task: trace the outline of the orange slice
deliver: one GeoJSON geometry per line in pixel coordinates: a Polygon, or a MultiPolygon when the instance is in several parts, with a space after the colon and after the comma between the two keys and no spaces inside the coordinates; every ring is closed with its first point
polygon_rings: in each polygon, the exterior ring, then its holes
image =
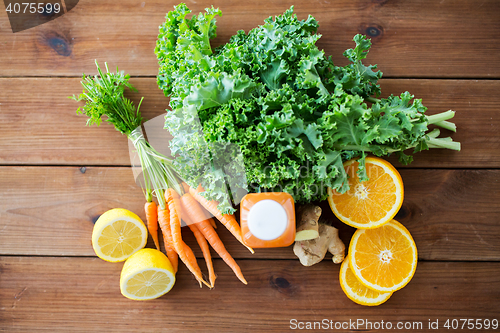
{"type": "Polygon", "coordinates": [[[367,287],[376,291],[383,292],[393,292],[402,288],[409,283],[415,272],[417,264],[418,258],[416,245],[409,231],[399,222],[393,220],[379,228],[373,229],[358,229],[354,234],[350,243],[348,256],[351,268],[353,273],[360,282],[367,287]]]}
{"type": "Polygon", "coordinates": [[[357,173],[359,163],[355,159],[344,162],[344,168],[349,177],[349,183],[350,189],[346,192],[341,194],[334,190],[328,187],[328,201],[333,212],[339,220],[353,227],[361,229],[368,229],[380,227],[391,220],[400,209],[403,201],[404,194],[402,178],[398,172],[391,164],[384,160],[376,157],[367,157],[365,162],[367,174],[369,180],[365,182],[360,182],[357,173]]]}
{"type": "Polygon", "coordinates": [[[346,258],[341,265],[339,278],[341,287],[347,297],[356,303],[367,306],[374,306],[382,304],[390,298],[392,294],[392,292],[381,293],[368,288],[359,282],[359,281],[352,272],[349,264],[349,260],[350,259],[346,258]]]}

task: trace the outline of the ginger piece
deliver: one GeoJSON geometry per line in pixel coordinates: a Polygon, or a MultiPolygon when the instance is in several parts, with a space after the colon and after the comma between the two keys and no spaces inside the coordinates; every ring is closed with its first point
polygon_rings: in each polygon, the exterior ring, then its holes
{"type": "Polygon", "coordinates": [[[338,233],[338,229],[332,227],[330,227],[334,229],[335,236],[334,237],[329,243],[328,252],[332,254],[332,260],[335,264],[339,264],[342,263],[345,257],[345,246],[342,240],[339,238],[338,233]]]}
{"type": "Polygon", "coordinates": [[[302,241],[296,241],[293,249],[294,253],[299,259],[302,265],[307,266],[311,266],[323,260],[327,251],[334,255],[332,259],[334,263],[340,263],[343,261],[345,253],[345,246],[341,239],[340,241],[337,228],[324,224],[320,223],[318,229],[319,233],[319,237],[315,239],[302,241]]]}
{"type": "Polygon", "coordinates": [[[305,204],[307,205],[300,206],[297,210],[297,226],[296,230],[295,241],[301,241],[314,239],[319,236],[318,226],[318,222],[320,215],[321,217],[322,209],[318,206],[311,204],[305,204]]]}

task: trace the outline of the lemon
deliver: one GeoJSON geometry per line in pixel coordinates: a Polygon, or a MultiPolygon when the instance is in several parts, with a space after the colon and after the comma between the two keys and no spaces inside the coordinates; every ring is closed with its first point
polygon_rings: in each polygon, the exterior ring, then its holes
{"type": "Polygon", "coordinates": [[[143,222],[136,214],[128,210],[120,208],[116,208],[108,211],[101,215],[95,223],[92,235],[92,245],[95,252],[98,257],[106,261],[113,262],[118,262],[126,260],[132,254],[146,246],[148,232],[143,222]]]}
{"type": "Polygon", "coordinates": [[[349,265],[349,260],[347,257],[342,264],[340,270],[339,278],[341,287],[347,297],[356,303],[367,306],[374,306],[382,304],[390,298],[393,292],[388,292],[382,293],[368,288],[359,282],[359,281],[352,272],[352,271],[349,265]]]}
{"type": "Polygon", "coordinates": [[[157,298],[169,292],[175,283],[175,274],[172,266],[168,258],[162,252],[155,249],[146,248],[138,251],[127,259],[122,269],[120,280],[120,289],[122,294],[129,299],[138,300],[149,300],[157,298]]]}

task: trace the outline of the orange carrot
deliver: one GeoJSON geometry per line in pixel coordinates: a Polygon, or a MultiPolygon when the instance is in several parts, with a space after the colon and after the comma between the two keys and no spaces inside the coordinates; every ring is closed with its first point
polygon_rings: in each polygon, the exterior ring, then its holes
{"type": "Polygon", "coordinates": [[[146,202],[145,206],[145,210],[148,230],[152,237],[157,250],[161,250],[160,249],[158,238],[158,220],[156,203],[153,201],[149,202],[146,202]]]}
{"type": "Polygon", "coordinates": [[[211,284],[207,282],[202,278],[202,274],[200,269],[197,263],[197,260],[193,252],[189,246],[183,241],[182,240],[182,245],[184,249],[186,256],[183,260],[182,256],[181,259],[195,276],[200,285],[200,289],[202,287],[202,283],[206,285],[207,287],[211,288],[211,284]],[[191,266],[192,268],[189,267],[191,266]]]}
{"type": "Polygon", "coordinates": [[[189,227],[193,233],[201,249],[208,269],[209,275],[209,279],[212,289],[214,286],[215,280],[216,278],[211,257],[210,250],[207,241],[202,233],[198,229],[197,225],[195,224],[186,216],[186,219],[189,227]]]}
{"type": "MultiPolygon", "coordinates": [[[[224,245],[210,223],[211,218],[202,221],[195,224],[201,233],[219,255],[233,271],[238,278],[244,283],[248,284],[244,277],[239,266],[238,265],[226,249],[224,245]]],[[[193,216],[194,219],[199,218],[203,213],[203,209],[199,203],[187,192],[181,199],[181,202],[184,215],[193,216]]]]}
{"type": "MultiPolygon", "coordinates": [[[[204,212],[205,218],[203,219],[209,219],[209,220],[211,224],[214,229],[217,229],[217,226],[214,220],[213,218],[212,220],[210,213],[201,206],[200,206],[202,211],[204,212]]],[[[188,184],[184,182],[180,185],[182,185],[185,192],[185,193],[189,193],[190,192],[190,188],[188,184]]],[[[192,221],[195,223],[202,221],[200,220],[195,220],[197,221],[192,221]]],[[[202,217],[201,216],[197,216],[198,219],[202,217]]]]}
{"type": "Polygon", "coordinates": [[[241,229],[238,223],[235,218],[233,214],[222,214],[217,207],[219,203],[215,200],[209,201],[198,193],[205,192],[201,185],[195,190],[192,186],[189,190],[190,194],[206,209],[222,223],[233,235],[239,242],[249,249],[251,253],[255,253],[253,249],[245,245],[242,239],[241,229]]]}
{"type": "Polygon", "coordinates": [[[181,209],[183,218],[193,233],[201,249],[208,269],[209,275],[209,280],[213,289],[216,278],[214,270],[209,247],[207,242],[202,233],[198,229],[194,223],[198,221],[199,218],[204,219],[206,218],[203,211],[201,209],[200,211],[202,215],[198,216],[194,216],[190,210],[186,211],[182,208],[186,207],[183,204],[185,200],[189,199],[188,196],[192,199],[192,198],[188,192],[190,187],[185,183],[181,183],[186,193],[180,198],[181,209]]]}
{"type": "Polygon", "coordinates": [[[181,232],[181,207],[178,193],[174,189],[170,188],[165,191],[166,200],[168,204],[170,212],[170,226],[172,238],[172,242],[175,250],[178,254],[180,258],[195,277],[201,285],[202,283],[210,287],[212,286],[203,279],[201,271],[196,261],[196,258],[188,245],[186,245],[182,239],[181,232]]]}
{"type": "Polygon", "coordinates": [[[173,243],[173,245],[176,251],[181,257],[184,255],[183,250],[181,243],[182,239],[181,234],[181,211],[180,207],[179,196],[176,191],[170,188],[166,190],[165,195],[166,201],[168,205],[170,213],[170,226],[173,243]]]}
{"type": "Polygon", "coordinates": [[[239,266],[233,258],[226,249],[223,243],[220,239],[218,235],[213,228],[208,220],[197,223],[198,230],[205,236],[205,237],[212,247],[219,255],[223,260],[233,271],[240,281],[247,285],[247,282],[243,275],[239,266]]]}
{"type": "Polygon", "coordinates": [[[167,205],[163,211],[159,205],[158,207],[158,220],[163,236],[164,240],[164,244],[167,256],[171,263],[173,267],[176,273],[178,269],[178,255],[173,246],[172,236],[170,229],[170,213],[167,205]]]}

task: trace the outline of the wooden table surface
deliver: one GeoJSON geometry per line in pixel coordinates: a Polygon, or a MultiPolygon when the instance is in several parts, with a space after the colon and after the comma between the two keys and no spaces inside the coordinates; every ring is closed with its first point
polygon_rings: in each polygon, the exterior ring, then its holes
{"type": "MultiPolygon", "coordinates": [[[[341,290],[338,279],[339,267],[328,260],[311,267],[302,267],[290,248],[259,250],[252,256],[220,227],[221,237],[245,273],[249,285],[242,285],[218,257],[214,263],[218,277],[215,289],[201,288],[183,265],[171,293],[147,303],[128,300],[119,293],[119,277],[122,263],[107,263],[95,257],[90,240],[94,221],[106,210],[117,207],[129,208],[143,218],[144,195],[133,181],[126,138],[109,126],[85,127],[86,118],[75,113],[77,104],[66,97],[80,92],[81,73],[95,74],[94,59],[130,73],[139,93],[131,96],[137,102],[140,96],[146,97],[141,109],[147,120],[163,113],[169,103],[156,85],[157,61],[153,51],[160,24],[176,2],[160,0],[139,1],[81,0],[73,10],[51,22],[13,34],[5,11],[0,12],[0,331],[165,332],[195,332],[286,331],[316,321],[349,331],[357,329],[348,322],[369,321],[376,326],[359,326],[358,330],[383,331],[380,322],[414,326],[407,331],[432,331],[428,325],[437,321],[441,331],[461,331],[463,319],[484,320],[500,319],[500,78],[500,2],[496,0],[387,1],[377,0],[263,1],[189,1],[188,5],[195,13],[213,4],[223,11],[214,45],[222,44],[239,29],[250,30],[271,15],[280,14],[293,4],[299,19],[311,14],[319,21],[322,37],[317,44],[339,64],[344,65],[343,51],[353,46],[352,38],[357,32],[372,35],[373,46],[367,60],[383,71],[382,95],[399,94],[407,89],[423,100],[429,114],[455,109],[458,132],[451,137],[462,143],[462,152],[435,150],[416,154],[414,163],[405,167],[390,159],[400,171],[405,185],[405,201],[396,218],[410,230],[419,250],[419,264],[412,282],[379,307],[364,307],[351,302],[341,290]],[[446,321],[460,325],[458,330],[444,328],[446,321]]],[[[347,245],[354,230],[337,221],[342,239],[347,245]]],[[[185,232],[188,244],[194,245],[193,237],[185,232]]]]}

